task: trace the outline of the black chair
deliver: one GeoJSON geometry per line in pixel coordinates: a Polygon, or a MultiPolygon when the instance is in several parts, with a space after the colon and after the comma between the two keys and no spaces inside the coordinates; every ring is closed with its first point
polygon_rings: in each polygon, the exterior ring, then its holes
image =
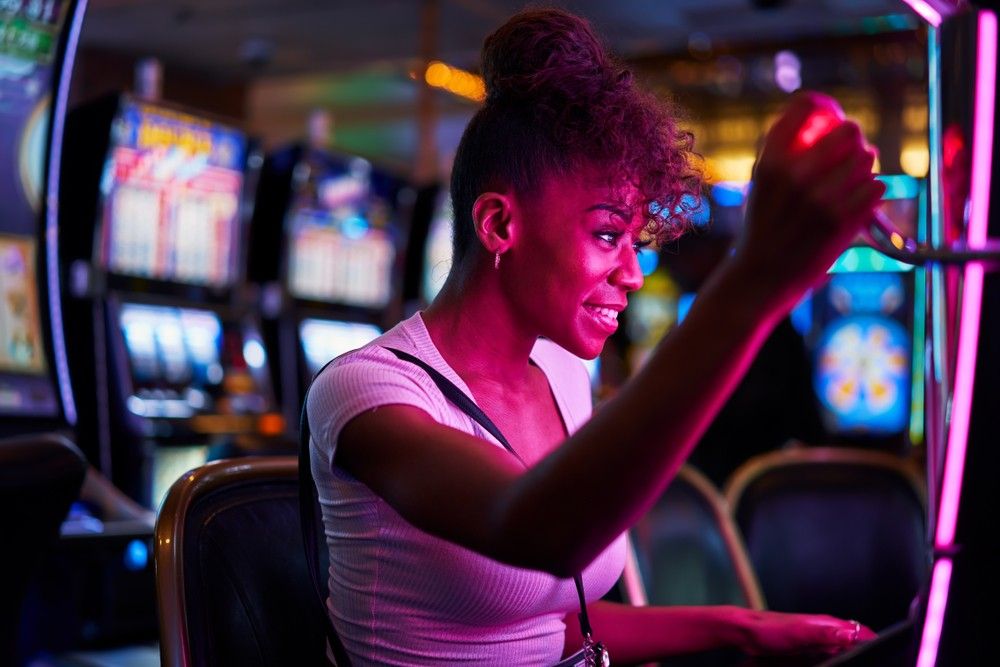
{"type": "Polygon", "coordinates": [[[623,582],[633,603],[647,603],[659,605],[706,605],[729,604],[763,610],[764,603],[744,546],[730,515],[728,506],[720,491],[701,473],[685,464],[655,505],[632,529],[630,539],[635,556],[627,561],[623,582]]]}
{"type": "Polygon", "coordinates": [[[734,473],[726,493],[736,521],[741,530],[769,609],[793,612],[824,613],[860,621],[878,631],[906,619],[911,604],[927,580],[930,561],[925,535],[925,490],[918,471],[911,462],[884,452],[838,448],[798,448],[773,452],[750,460],[734,473]]]}
{"type": "Polygon", "coordinates": [[[65,438],[55,434],[40,434],[0,440],[0,506],[5,507],[4,544],[0,554],[0,664],[14,664],[19,620],[31,574],[45,553],[58,539],[60,526],[78,495],[86,473],[86,461],[75,445],[65,438]]]}
{"type": "MultiPolygon", "coordinates": [[[[161,660],[164,667],[238,665],[242,667],[300,665],[327,665],[324,611],[318,600],[305,563],[300,524],[297,458],[293,457],[251,457],[216,461],[187,473],[170,489],[157,521],[155,558],[161,634],[161,660]]],[[[326,572],[326,555],[321,560],[321,572],[326,572]]]]}

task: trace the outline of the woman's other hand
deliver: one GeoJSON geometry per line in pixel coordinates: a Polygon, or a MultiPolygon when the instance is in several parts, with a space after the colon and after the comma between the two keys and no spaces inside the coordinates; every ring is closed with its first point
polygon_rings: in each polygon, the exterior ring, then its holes
{"type": "Polygon", "coordinates": [[[739,648],[750,655],[769,655],[819,653],[834,654],[850,648],[857,643],[872,640],[877,636],[872,630],[856,621],[844,620],[830,616],[747,610],[741,625],[746,632],[739,648]]]}
{"type": "Polygon", "coordinates": [[[820,281],[831,264],[870,219],[884,191],[884,185],[875,179],[872,170],[876,154],[866,144],[859,127],[849,120],[840,120],[842,113],[833,98],[817,93],[797,94],[768,133],[760,156],[754,168],[753,185],[748,204],[746,229],[737,247],[736,258],[768,289],[780,308],[790,308],[803,292],[820,281]],[[838,118],[827,125],[832,128],[825,135],[802,140],[802,130],[816,114],[838,118]]]}

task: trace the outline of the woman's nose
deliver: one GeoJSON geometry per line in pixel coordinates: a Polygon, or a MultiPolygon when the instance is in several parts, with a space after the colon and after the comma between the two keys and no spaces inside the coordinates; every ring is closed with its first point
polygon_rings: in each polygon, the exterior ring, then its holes
{"type": "Polygon", "coordinates": [[[644,281],[644,277],[639,262],[638,254],[631,246],[626,246],[620,253],[618,266],[611,276],[613,284],[627,291],[635,291],[641,288],[644,281]]]}

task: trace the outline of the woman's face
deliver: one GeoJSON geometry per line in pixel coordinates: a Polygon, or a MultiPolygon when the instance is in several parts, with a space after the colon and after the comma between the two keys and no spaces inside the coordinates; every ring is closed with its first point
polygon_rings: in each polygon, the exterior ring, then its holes
{"type": "Polygon", "coordinates": [[[580,357],[591,358],[598,356],[606,340],[618,327],[618,315],[627,306],[627,294],[642,287],[643,279],[636,253],[648,241],[640,235],[646,220],[638,192],[631,186],[611,187],[598,169],[587,169],[569,176],[549,176],[534,196],[517,198],[516,208],[516,238],[501,260],[501,269],[510,272],[503,282],[513,290],[511,297],[517,299],[534,330],[580,357]]]}

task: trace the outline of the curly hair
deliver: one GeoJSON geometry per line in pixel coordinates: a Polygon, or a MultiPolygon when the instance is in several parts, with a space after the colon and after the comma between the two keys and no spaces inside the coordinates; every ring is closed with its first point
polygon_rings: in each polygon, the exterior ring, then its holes
{"type": "Polygon", "coordinates": [[[471,207],[482,192],[508,187],[525,194],[535,193],[546,175],[565,175],[586,164],[598,166],[607,176],[610,184],[630,183],[637,188],[649,213],[646,231],[662,243],[679,237],[687,228],[687,213],[698,206],[702,177],[693,158],[693,135],[678,128],[674,107],[635,86],[632,73],[609,54],[587,21],[561,9],[532,9],[517,14],[485,39],[481,58],[487,98],[465,130],[455,157],[451,182],[452,203],[455,214],[454,261],[458,265],[476,243],[471,207]]]}

